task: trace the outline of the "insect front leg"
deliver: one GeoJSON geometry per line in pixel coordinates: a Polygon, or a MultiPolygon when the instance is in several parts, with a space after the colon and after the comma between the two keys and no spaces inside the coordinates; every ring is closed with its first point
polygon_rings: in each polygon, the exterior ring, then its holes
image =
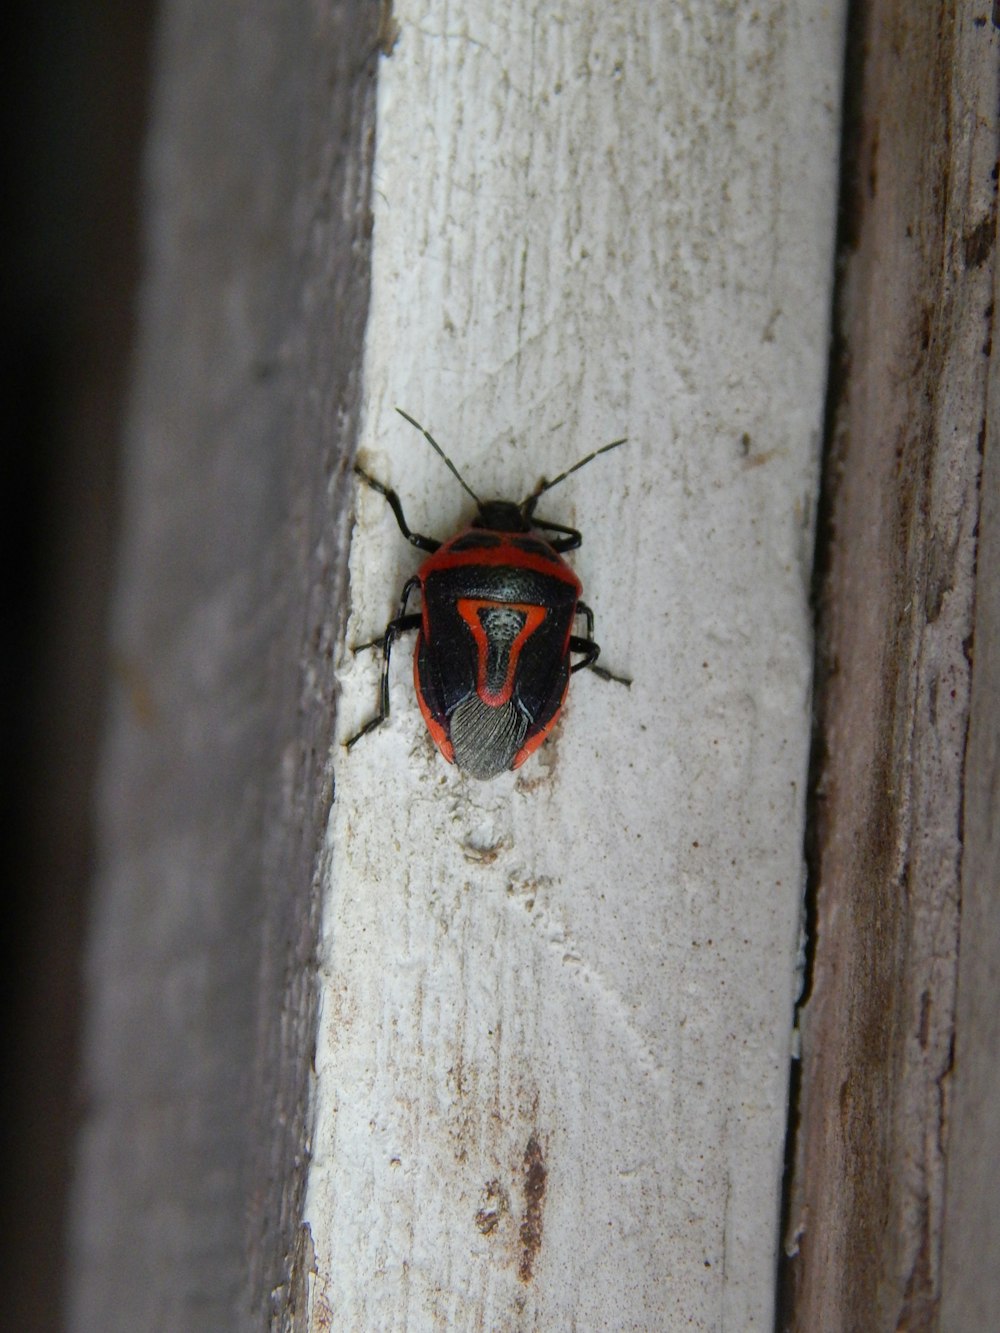
{"type": "Polygon", "coordinates": [[[568,526],[548,521],[532,518],[532,525],[536,528],[565,535],[554,539],[548,543],[556,552],[561,554],[579,548],[582,542],[582,537],[579,531],[568,526]]]}
{"type": "Polygon", "coordinates": [[[439,541],[412,531],[406,522],[399,497],[393,489],[386,486],[366,473],[359,465],[355,464],[354,471],[366,484],[384,497],[392,510],[402,534],[412,544],[422,550],[432,553],[438,550],[441,545],[439,541]]]}
{"type": "Polygon", "coordinates": [[[570,653],[581,653],[584,659],[571,666],[571,673],[587,668],[604,680],[619,682],[630,688],[632,682],[630,678],[617,675],[596,664],[600,651],[599,645],[594,641],[594,617],[591,608],[582,602],[577,603],[577,614],[584,616],[586,623],[586,637],[571,636],[569,643],[570,653]]]}
{"type": "Polygon", "coordinates": [[[406,607],[413,589],[419,585],[419,577],[413,576],[404,587],[398,615],[387,625],[384,633],[380,638],[358,646],[354,649],[355,653],[373,647],[382,647],[382,666],[380,680],[378,713],[345,743],[345,748],[350,749],[364,736],[382,724],[390,715],[389,684],[389,674],[391,647],[397,636],[420,628],[422,619],[420,613],[406,614],[406,607]]]}

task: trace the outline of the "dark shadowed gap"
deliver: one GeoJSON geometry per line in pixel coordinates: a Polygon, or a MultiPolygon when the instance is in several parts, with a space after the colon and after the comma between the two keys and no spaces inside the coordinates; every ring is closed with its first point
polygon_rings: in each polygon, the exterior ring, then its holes
{"type": "Polygon", "coordinates": [[[92,797],[106,671],[106,624],[111,578],[120,421],[130,357],[137,261],[139,163],[147,93],[153,0],[65,1],[40,6],[22,1],[7,11],[0,101],[3,130],[2,281],[0,285],[0,359],[7,444],[0,453],[4,562],[2,719],[5,931],[2,976],[2,1122],[0,1207],[5,1326],[42,1333],[62,1327],[67,1193],[76,1106],[82,940],[93,846],[92,797]]]}
{"type": "MultiPolygon", "coordinates": [[[[862,207],[859,155],[869,16],[867,0],[848,0],[845,35],[837,226],[834,254],[834,277],[830,324],[830,336],[814,558],[810,595],[814,626],[813,715],[808,779],[804,852],[807,872],[804,902],[805,950],[802,990],[797,1008],[801,1013],[812,993],[817,941],[817,900],[821,849],[824,837],[825,806],[822,782],[827,760],[827,682],[832,669],[825,630],[827,583],[834,540],[833,517],[841,462],[840,413],[850,374],[850,358],[843,331],[844,292],[842,279],[847,256],[856,248],[862,207]]],[[[775,1315],[776,1333],[790,1329],[794,1324],[795,1256],[785,1252],[791,1238],[794,1175],[801,1120],[801,1059],[792,1060],[789,1076],[788,1117],[781,1205],[775,1315]]]]}

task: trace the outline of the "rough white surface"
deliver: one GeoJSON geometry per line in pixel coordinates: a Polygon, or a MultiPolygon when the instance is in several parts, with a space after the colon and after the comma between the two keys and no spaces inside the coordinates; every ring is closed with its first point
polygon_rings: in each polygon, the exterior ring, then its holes
{"type": "MultiPolygon", "coordinates": [[[[469,501],[417,433],[390,410],[399,403],[432,430],[478,493],[514,498],[621,433],[631,441],[546,496],[542,516],[581,527],[585,542],[575,559],[606,664],[635,678],[631,691],[582,672],[554,737],[518,774],[480,785],[447,766],[432,747],[415,705],[408,645],[394,659],[391,722],[333,760],[337,779],[323,945],[314,1150],[307,1209],[316,1255],[312,1328],[770,1328],[800,916],[811,649],[807,604],[834,227],[842,3],[422,3],[400,0],[400,42],[381,66],[375,180],[374,283],[366,357],[368,411],[361,452],[368,469],[399,490],[411,527],[444,538],[471,517],[469,501]]],[[[379,634],[421,556],[404,542],[383,499],[362,491],[352,557],[350,643],[379,634]]],[[[345,656],[340,732],[351,735],[375,708],[377,662],[345,656]]]]}

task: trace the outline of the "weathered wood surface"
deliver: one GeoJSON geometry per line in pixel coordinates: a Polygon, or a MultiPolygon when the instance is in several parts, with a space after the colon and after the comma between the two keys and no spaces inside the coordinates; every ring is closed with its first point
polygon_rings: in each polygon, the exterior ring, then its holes
{"type": "Polygon", "coordinates": [[[974,660],[963,812],[963,853],[959,964],[954,1063],[948,1100],[948,1150],[942,1271],[941,1330],[991,1330],[1000,1307],[1000,1121],[1000,357],[991,360],[977,561],[974,660]]]}
{"type": "MultiPolygon", "coordinates": [[[[985,6],[876,0],[857,7],[849,52],[849,158],[844,218],[845,263],[840,313],[835,437],[827,464],[828,506],[821,535],[827,564],[821,587],[819,703],[811,985],[804,1013],[801,1118],[789,1222],[790,1262],[785,1323],[805,1333],[851,1329],[976,1329],[996,1326],[996,1154],[978,1153],[974,1125],[996,1136],[996,1117],[980,1122],[985,1088],[995,1087],[997,938],[996,915],[996,774],[988,769],[996,744],[995,622],[997,561],[977,559],[983,453],[996,448],[996,405],[988,410],[996,264],[998,41],[985,6]],[[991,1269],[992,1323],[969,1323],[959,1316],[939,1320],[945,1224],[967,1253],[952,1249],[951,1277],[978,1264],[991,1269]],[[993,1192],[991,1237],[969,1235],[983,1217],[984,1190],[993,1192]],[[962,1113],[949,1149],[953,1079],[962,1113]],[[955,1026],[960,940],[965,1002],[955,1026]],[[966,783],[973,660],[977,681],[966,783]],[[983,978],[995,978],[988,1013],[983,1007],[983,978]],[[979,1190],[956,1185],[981,1173],[979,1190]],[[946,1170],[952,1184],[946,1213],[946,1170]]],[[[996,551],[995,508],[988,512],[983,552],[996,551]]]]}
{"type": "Polygon", "coordinates": [[[83,1106],[72,1234],[69,1327],[80,1330],[244,1330],[269,1327],[272,1304],[286,1320],[295,1302],[311,1052],[315,1026],[314,962],[318,866],[328,809],[333,645],[341,625],[345,467],[358,422],[359,356],[368,298],[367,243],[376,10],[368,5],[273,6],[257,3],[213,7],[173,0],[162,7],[146,178],[146,254],[134,388],[126,439],[120,577],[111,632],[116,675],[99,798],[99,852],[89,953],[83,1106]]]}

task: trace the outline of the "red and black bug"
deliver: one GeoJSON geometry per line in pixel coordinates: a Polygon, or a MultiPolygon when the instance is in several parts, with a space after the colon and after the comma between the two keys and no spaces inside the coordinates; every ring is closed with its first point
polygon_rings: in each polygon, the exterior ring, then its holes
{"type": "Polygon", "coordinates": [[[580,600],[581,583],[561,554],[581,546],[580,531],[533,515],[540,496],[596,457],[626,443],[623,438],[601,447],[549,482],[542,481],[524,501],[479,500],[433,437],[408,414],[397,409],[427,440],[478,506],[473,524],[443,543],[410,530],[396,492],[355,467],[362,480],[386,499],[406,540],[430,555],[403,589],[399,610],[381,638],[362,647],[381,647],[383,656],[378,714],[347,742],[348,749],[389,717],[389,659],[396,636],[415,629],[414,677],[419,706],[431,736],[444,758],[475,778],[488,779],[521,765],[545,740],[561,713],[571,673],[587,668],[605,679],[631,683],[596,665],[600,649],[593,639],[594,619],[591,609],[580,600]],[[408,600],[419,586],[422,604],[420,613],[407,613],[408,600]],[[585,636],[572,632],[579,617],[585,621],[585,636]]]}

